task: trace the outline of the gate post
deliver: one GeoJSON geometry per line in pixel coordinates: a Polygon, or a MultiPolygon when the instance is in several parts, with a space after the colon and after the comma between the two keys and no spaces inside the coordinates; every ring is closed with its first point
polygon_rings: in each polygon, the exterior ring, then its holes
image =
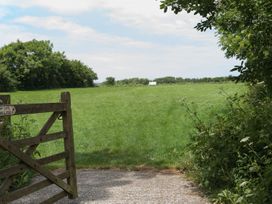
{"type": "Polygon", "coordinates": [[[67,157],[65,161],[66,165],[66,169],[69,173],[69,177],[67,180],[68,185],[70,185],[72,189],[73,193],[73,194],[68,196],[71,200],[78,197],[77,186],[76,170],[75,161],[75,153],[74,146],[73,129],[72,120],[71,101],[71,97],[69,92],[64,92],[62,93],[61,94],[61,103],[65,103],[66,109],[66,111],[62,113],[63,127],[63,129],[66,134],[66,136],[64,140],[64,144],[65,152],[67,153],[67,157]]]}
{"type": "MultiPolygon", "coordinates": [[[[12,135],[11,126],[10,128],[11,122],[11,116],[2,116],[4,117],[0,117],[0,137],[7,136],[11,137],[12,135]]],[[[0,195],[6,194],[10,185],[12,181],[12,180],[7,179],[1,184],[0,188],[1,187],[0,191],[0,195]]],[[[11,103],[10,96],[11,95],[0,95],[0,105],[2,105],[6,104],[7,105],[11,103]]],[[[7,203],[4,199],[3,202],[2,200],[3,204],[7,203]]],[[[0,148],[0,151],[6,151],[4,150],[0,148]]]]}
{"type": "MultiPolygon", "coordinates": [[[[6,130],[4,131],[8,131],[10,129],[11,117],[9,116],[2,116],[4,117],[0,117],[0,123],[3,123],[1,124],[0,125],[0,134],[1,136],[1,131],[6,130]]],[[[10,102],[10,95],[0,95],[0,105],[1,105],[8,104],[6,105],[10,104],[11,100],[10,102]]]]}

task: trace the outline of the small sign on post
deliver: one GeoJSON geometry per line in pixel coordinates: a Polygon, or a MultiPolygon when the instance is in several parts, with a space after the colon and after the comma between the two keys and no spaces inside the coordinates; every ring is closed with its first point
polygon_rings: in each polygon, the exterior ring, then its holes
{"type": "Polygon", "coordinates": [[[16,110],[14,106],[10,105],[0,105],[0,116],[10,116],[15,114],[16,112],[16,110]]]}

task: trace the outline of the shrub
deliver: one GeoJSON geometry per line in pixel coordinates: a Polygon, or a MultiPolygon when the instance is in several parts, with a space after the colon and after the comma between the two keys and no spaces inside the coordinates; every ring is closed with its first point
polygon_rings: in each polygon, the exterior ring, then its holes
{"type": "Polygon", "coordinates": [[[212,122],[206,123],[201,120],[196,112],[187,107],[195,123],[196,131],[192,137],[191,148],[196,175],[202,186],[211,192],[218,192],[214,201],[217,203],[250,203],[259,204],[272,203],[272,105],[271,98],[267,96],[265,88],[261,87],[252,88],[249,93],[243,96],[228,97],[228,102],[226,107],[222,112],[217,114],[212,122]]]}

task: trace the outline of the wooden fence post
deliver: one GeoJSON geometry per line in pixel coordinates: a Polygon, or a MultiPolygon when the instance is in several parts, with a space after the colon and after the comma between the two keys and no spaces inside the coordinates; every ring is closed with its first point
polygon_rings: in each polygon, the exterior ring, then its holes
{"type": "Polygon", "coordinates": [[[61,102],[66,104],[66,110],[62,115],[63,125],[63,129],[66,134],[66,136],[64,140],[64,146],[65,150],[68,154],[68,155],[65,161],[66,165],[66,169],[69,173],[69,179],[68,177],[67,182],[72,188],[73,195],[69,195],[70,200],[75,198],[78,197],[77,186],[76,170],[75,161],[75,156],[73,132],[72,118],[71,103],[71,97],[69,92],[64,92],[62,93],[61,94],[61,102]]]}
{"type": "MultiPolygon", "coordinates": [[[[10,116],[6,116],[1,118],[0,116],[0,122],[2,122],[4,123],[0,125],[0,131],[1,131],[6,130],[4,131],[9,131],[7,130],[11,128],[9,127],[11,123],[11,118],[10,116]]],[[[7,105],[11,103],[10,96],[11,95],[0,95],[0,105],[7,104],[7,105]]],[[[0,133],[1,136],[1,132],[0,133]]]]}
{"type": "MultiPolygon", "coordinates": [[[[4,117],[0,117],[0,140],[1,138],[1,137],[8,136],[10,137],[12,133],[10,125],[11,125],[11,117],[9,116],[2,116],[4,117]]],[[[13,180],[7,179],[6,180],[5,179],[1,185],[0,194],[0,195],[5,194],[7,192],[10,185],[12,181],[13,180]]],[[[11,95],[0,95],[0,105],[9,104],[11,103],[10,96],[11,95]]],[[[4,199],[3,201],[3,204],[7,203],[4,199]]],[[[6,151],[1,149],[0,149],[0,151],[6,151]]]]}

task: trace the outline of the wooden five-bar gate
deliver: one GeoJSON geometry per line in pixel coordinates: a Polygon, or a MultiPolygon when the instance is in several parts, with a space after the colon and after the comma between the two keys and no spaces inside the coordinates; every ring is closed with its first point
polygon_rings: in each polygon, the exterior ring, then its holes
{"type": "Polygon", "coordinates": [[[56,194],[41,203],[52,203],[67,196],[71,199],[77,198],[77,186],[74,153],[73,128],[72,125],[71,100],[69,92],[65,92],[61,94],[61,98],[59,103],[33,104],[24,104],[10,105],[10,95],[4,95],[0,96],[0,117],[3,123],[11,123],[11,115],[19,115],[52,112],[51,116],[49,118],[36,136],[34,137],[17,140],[11,140],[6,137],[1,136],[1,127],[0,130],[0,148],[16,157],[20,162],[14,166],[10,166],[0,170],[0,177],[1,181],[0,192],[0,203],[7,203],[16,200],[53,184],[57,185],[61,190],[61,192],[56,194]],[[64,142],[64,152],[47,157],[38,159],[33,158],[33,154],[41,143],[47,142],[62,139],[64,142]],[[46,179],[13,191],[10,187],[17,175],[19,175],[29,169],[34,170],[46,179]],[[57,175],[45,167],[45,164],[65,159],[65,170],[57,175]],[[49,130],[58,118],[62,120],[63,131],[49,134],[49,130]]]}

